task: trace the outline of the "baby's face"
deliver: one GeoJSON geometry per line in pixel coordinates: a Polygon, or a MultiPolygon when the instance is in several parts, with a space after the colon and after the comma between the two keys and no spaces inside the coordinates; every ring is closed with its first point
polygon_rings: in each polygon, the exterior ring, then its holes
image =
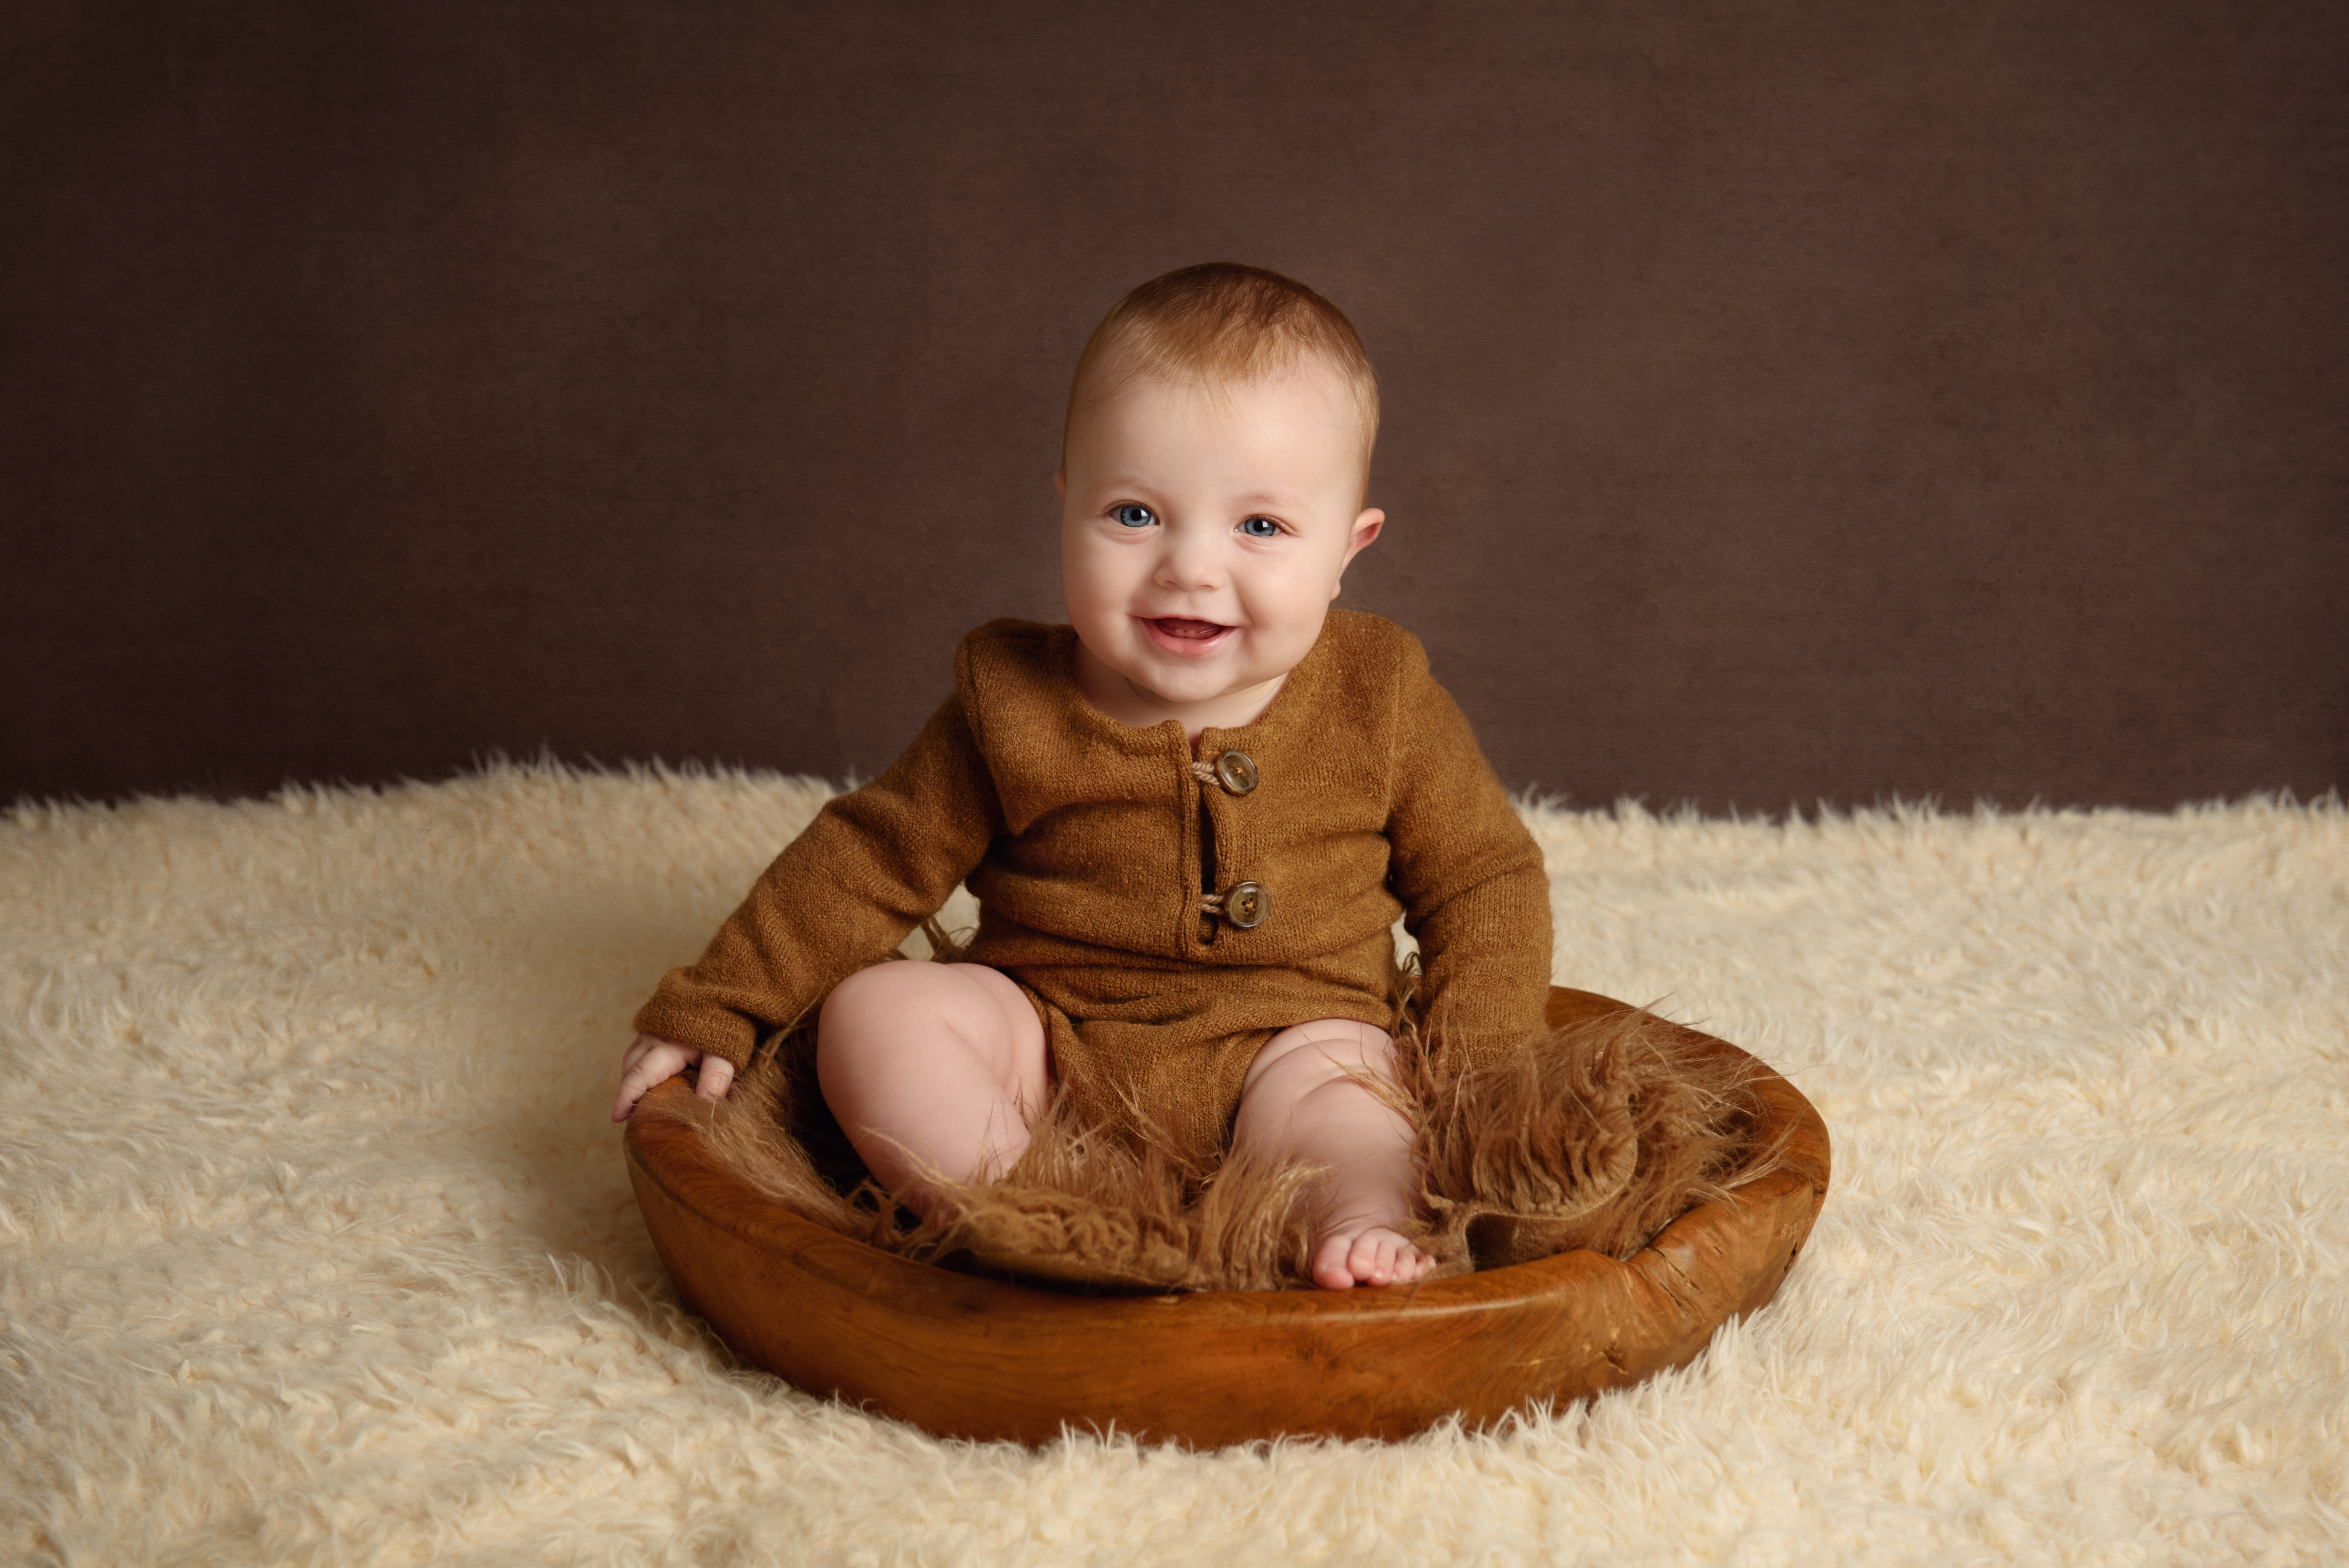
{"type": "Polygon", "coordinates": [[[1309,362],[1268,381],[1213,388],[1141,377],[1071,429],[1061,485],[1064,594],[1081,645],[1079,676],[1088,697],[1115,719],[1141,725],[1180,717],[1190,729],[1249,723],[1316,641],[1346,563],[1379,532],[1384,514],[1358,506],[1364,486],[1360,418],[1346,385],[1333,371],[1309,362]]]}

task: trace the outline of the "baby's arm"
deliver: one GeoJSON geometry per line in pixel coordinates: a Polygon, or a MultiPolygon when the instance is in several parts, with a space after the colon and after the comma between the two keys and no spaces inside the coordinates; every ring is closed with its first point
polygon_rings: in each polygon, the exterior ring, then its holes
{"type": "Polygon", "coordinates": [[[733,1064],[725,1057],[678,1043],[639,1034],[623,1055],[623,1073],[610,1119],[616,1122],[626,1120],[641,1097],[656,1086],[698,1064],[696,1092],[704,1099],[723,1098],[736,1072],[733,1064]]]}
{"type": "Polygon", "coordinates": [[[1402,690],[1394,792],[1388,827],[1395,892],[1406,907],[1406,926],[1421,944],[1421,1002],[1433,1043],[1455,1062],[1489,1058],[1542,1035],[1553,955],[1548,881],[1541,852],[1485,759],[1464,715],[1431,675],[1415,643],[1402,690]]]}
{"type": "Polygon", "coordinates": [[[624,1082],[614,1109],[622,1118],[647,1088],[699,1060],[703,1095],[715,1098],[749,1062],[759,1041],[794,1027],[845,976],[890,953],[918,921],[936,911],[981,857],[1002,822],[990,776],[957,698],[948,698],[890,769],[864,787],[834,798],[768,868],[693,965],[671,970],[633,1021],[639,1037],[624,1059],[624,1070],[643,1079],[624,1082]],[[715,1089],[709,1086],[713,1064],[724,1064],[715,1089]]]}

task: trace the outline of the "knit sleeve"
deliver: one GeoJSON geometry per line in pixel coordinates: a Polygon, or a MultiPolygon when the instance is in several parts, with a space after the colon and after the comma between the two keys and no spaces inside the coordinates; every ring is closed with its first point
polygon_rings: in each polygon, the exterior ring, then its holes
{"type": "Polygon", "coordinates": [[[763,1030],[792,1026],[847,975],[890,953],[918,921],[936,912],[982,857],[1001,825],[996,792],[957,696],[938,708],[906,751],[878,779],[826,804],[811,825],[778,855],[693,965],[670,970],[634,1021],[639,1032],[703,1048],[744,1067],[763,1030]]]}
{"type": "Polygon", "coordinates": [[[1485,758],[1465,717],[1429,671],[1423,649],[1412,638],[1398,686],[1397,738],[1389,830],[1394,891],[1405,907],[1405,926],[1420,942],[1421,1000],[1433,1045],[1458,1062],[1489,1059],[1546,1032],[1545,1015],[1552,958],[1552,923],[1543,857],[1485,758]]]}

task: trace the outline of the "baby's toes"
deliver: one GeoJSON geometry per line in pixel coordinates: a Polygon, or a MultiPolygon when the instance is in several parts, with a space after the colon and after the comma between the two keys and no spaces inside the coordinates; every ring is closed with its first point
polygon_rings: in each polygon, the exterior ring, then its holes
{"type": "Polygon", "coordinates": [[[1392,1283],[1395,1276],[1399,1238],[1390,1231],[1374,1227],[1358,1237],[1349,1257],[1349,1264],[1354,1278],[1364,1284],[1383,1285],[1392,1283]]]}
{"type": "Polygon", "coordinates": [[[1359,1245],[1359,1239],[1333,1233],[1322,1238],[1317,1246],[1309,1273],[1315,1284],[1324,1288],[1340,1290],[1351,1288],[1357,1282],[1358,1274],[1353,1265],[1353,1258],[1359,1245]]]}
{"type": "Polygon", "coordinates": [[[1366,1284],[1411,1284],[1423,1278],[1433,1267],[1433,1261],[1428,1254],[1395,1232],[1381,1230],[1371,1233],[1378,1237],[1379,1250],[1372,1265],[1376,1277],[1366,1277],[1366,1284]]]}
{"type": "Polygon", "coordinates": [[[1414,1281],[1423,1276],[1432,1265],[1427,1256],[1395,1231],[1374,1225],[1354,1234],[1336,1232],[1324,1235],[1317,1245],[1309,1274],[1317,1284],[1331,1289],[1347,1289],[1358,1284],[1377,1286],[1414,1281]]]}
{"type": "Polygon", "coordinates": [[[1381,1227],[1366,1232],[1358,1242],[1352,1260],[1357,1279],[1367,1284],[1411,1284],[1425,1276],[1433,1267],[1433,1259],[1394,1230],[1381,1227]]]}

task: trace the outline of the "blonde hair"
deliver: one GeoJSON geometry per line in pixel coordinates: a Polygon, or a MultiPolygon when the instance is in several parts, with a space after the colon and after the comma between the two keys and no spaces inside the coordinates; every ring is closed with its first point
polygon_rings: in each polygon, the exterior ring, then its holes
{"type": "Polygon", "coordinates": [[[1309,358],[1320,360],[1345,381],[1360,413],[1365,466],[1374,445],[1380,415],[1376,377],[1354,328],[1339,308],[1302,284],[1268,270],[1230,263],[1210,263],[1178,269],[1135,287],[1114,305],[1087,340],[1073,376],[1064,425],[1064,445],[1080,415],[1102,406],[1138,377],[1157,377],[1215,387],[1259,381],[1309,358]]]}

